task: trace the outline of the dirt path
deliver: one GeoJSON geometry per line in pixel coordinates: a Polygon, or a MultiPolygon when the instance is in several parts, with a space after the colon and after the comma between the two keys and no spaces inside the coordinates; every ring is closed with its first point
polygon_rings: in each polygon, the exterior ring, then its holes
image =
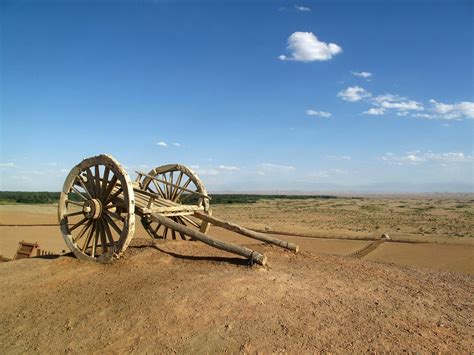
{"type": "Polygon", "coordinates": [[[160,242],[153,248],[148,240],[135,240],[124,258],[108,266],[81,261],[66,256],[53,259],[29,259],[0,264],[0,325],[0,350],[4,353],[35,352],[49,353],[70,352],[74,353],[107,352],[213,353],[232,352],[312,352],[317,351],[350,352],[382,351],[467,352],[473,349],[473,309],[472,292],[474,281],[472,276],[392,266],[345,257],[316,255],[305,252],[296,255],[271,246],[252,245],[269,256],[269,267],[248,267],[245,260],[234,257],[196,242],[160,242]]]}

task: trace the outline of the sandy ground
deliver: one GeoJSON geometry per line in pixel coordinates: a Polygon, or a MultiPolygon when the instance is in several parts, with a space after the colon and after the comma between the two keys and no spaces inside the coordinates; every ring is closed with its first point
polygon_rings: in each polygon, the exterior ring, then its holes
{"type": "MultiPolygon", "coordinates": [[[[253,228],[278,230],[333,239],[308,238],[277,235],[278,237],[300,245],[301,250],[316,253],[343,255],[348,255],[360,249],[370,242],[360,240],[344,240],[339,238],[360,238],[375,237],[388,230],[379,228],[374,230],[364,226],[364,220],[359,214],[365,216],[367,208],[354,209],[354,204],[361,206],[402,206],[400,199],[372,199],[296,200],[274,200],[244,205],[213,205],[213,215],[253,228]],[[328,213],[332,214],[334,209],[341,209],[338,218],[329,218],[328,213]],[[355,220],[351,230],[343,227],[349,220],[355,220]],[[295,210],[288,209],[288,204],[299,205],[299,210],[294,206],[295,210]],[[322,221],[319,229],[313,225],[315,220],[322,221]],[[352,214],[346,215],[349,209],[352,214]],[[320,207],[321,203],[327,207],[320,207]]],[[[416,233],[427,220],[431,221],[431,229],[435,231],[453,228],[449,219],[439,218],[432,220],[428,217],[411,216],[408,211],[406,216],[397,218],[412,225],[402,225],[404,232],[390,234],[393,239],[431,242],[421,244],[389,242],[384,244],[363,259],[409,266],[416,266],[440,270],[460,272],[474,275],[474,237],[458,237],[456,234],[466,233],[463,228],[471,228],[474,218],[467,218],[473,206],[469,196],[460,200],[447,198],[428,203],[434,199],[403,199],[403,209],[413,210],[413,206],[422,206],[432,213],[439,214],[443,212],[451,216],[452,220],[460,225],[450,235],[440,235],[439,233],[422,235],[416,233]],[[455,207],[464,205],[464,209],[455,207]],[[436,208],[428,208],[431,204],[436,208]]],[[[21,240],[33,242],[37,241],[44,250],[60,253],[67,248],[57,227],[0,227],[0,256],[13,257],[21,240]]],[[[57,223],[56,205],[2,205],[0,209],[0,224],[26,224],[57,223]]],[[[220,228],[211,228],[210,234],[220,239],[239,244],[249,243],[249,239],[220,228]]],[[[394,218],[392,212],[371,212],[379,225],[387,225],[383,218],[390,220],[394,218]]],[[[135,238],[144,238],[148,236],[138,222],[135,238]]]]}
{"type": "Polygon", "coordinates": [[[0,264],[0,325],[0,353],[84,353],[103,352],[170,353],[279,352],[302,353],[323,351],[343,353],[392,351],[466,353],[473,350],[473,276],[391,265],[345,257],[304,252],[296,254],[274,247],[253,244],[252,247],[269,256],[269,267],[247,266],[246,261],[197,242],[161,241],[153,248],[149,240],[135,239],[122,259],[110,265],[82,262],[72,257],[63,256],[53,259],[33,258],[0,264]]]}

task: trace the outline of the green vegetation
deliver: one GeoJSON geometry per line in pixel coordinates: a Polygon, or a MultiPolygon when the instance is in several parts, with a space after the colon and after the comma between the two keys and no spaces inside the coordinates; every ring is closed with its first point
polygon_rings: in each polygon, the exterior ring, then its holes
{"type": "MultiPolygon", "coordinates": [[[[35,192],[13,191],[0,191],[0,205],[11,204],[46,204],[57,203],[59,200],[60,192],[35,192]]],[[[79,199],[75,194],[71,194],[70,199],[78,201],[79,199]]]]}
{"type": "MultiPolygon", "coordinates": [[[[312,199],[333,199],[337,198],[336,196],[326,195],[316,195],[312,196],[308,195],[268,195],[246,194],[211,194],[211,204],[238,204],[255,203],[260,200],[264,200],[287,199],[291,200],[312,199]]],[[[32,192],[10,191],[0,191],[0,204],[43,204],[58,203],[60,192],[32,192]]],[[[194,196],[186,199],[185,203],[193,203],[194,196]]],[[[73,197],[72,195],[72,200],[78,200],[73,197]]]]}
{"type": "Polygon", "coordinates": [[[328,195],[269,195],[247,194],[211,194],[211,204],[236,204],[255,203],[261,200],[268,200],[283,199],[296,200],[319,199],[334,199],[339,197],[328,195]]]}
{"type": "Polygon", "coordinates": [[[60,192],[31,192],[9,191],[0,191],[0,203],[3,204],[17,203],[24,204],[41,204],[54,203],[59,200],[60,192]]]}

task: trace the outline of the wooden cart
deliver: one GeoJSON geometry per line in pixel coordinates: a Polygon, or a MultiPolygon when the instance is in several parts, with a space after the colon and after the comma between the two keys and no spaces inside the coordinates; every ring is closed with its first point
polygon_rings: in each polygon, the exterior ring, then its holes
{"type": "Polygon", "coordinates": [[[102,262],[109,262],[120,257],[124,253],[133,237],[135,226],[135,216],[138,215],[143,226],[152,238],[187,239],[197,240],[217,248],[246,257],[252,262],[264,265],[267,260],[265,256],[251,249],[218,240],[206,234],[211,224],[236,232],[248,237],[276,245],[297,252],[299,246],[239,226],[212,216],[209,203],[210,198],[202,182],[192,170],[183,165],[171,164],[158,167],[148,173],[138,172],[136,180],[132,181],[124,168],[111,155],[101,155],[85,159],[71,170],[65,181],[58,206],[58,216],[63,237],[70,250],[80,259],[102,262]]]}

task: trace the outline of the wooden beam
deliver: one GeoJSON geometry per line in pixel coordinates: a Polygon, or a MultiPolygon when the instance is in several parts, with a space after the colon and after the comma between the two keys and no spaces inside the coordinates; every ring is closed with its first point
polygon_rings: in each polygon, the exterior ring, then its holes
{"type": "Polygon", "coordinates": [[[214,225],[224,228],[248,237],[259,240],[264,242],[282,247],[295,252],[299,252],[299,246],[295,244],[291,243],[272,237],[266,235],[262,233],[256,232],[245,228],[230,222],[228,222],[199,211],[194,212],[194,216],[202,220],[209,222],[214,225]]]}
{"type": "Polygon", "coordinates": [[[246,247],[235,245],[215,239],[205,234],[176,222],[167,217],[157,214],[151,214],[150,219],[163,225],[175,231],[180,232],[211,246],[228,252],[243,256],[261,265],[265,265],[267,261],[267,257],[246,247]]]}

